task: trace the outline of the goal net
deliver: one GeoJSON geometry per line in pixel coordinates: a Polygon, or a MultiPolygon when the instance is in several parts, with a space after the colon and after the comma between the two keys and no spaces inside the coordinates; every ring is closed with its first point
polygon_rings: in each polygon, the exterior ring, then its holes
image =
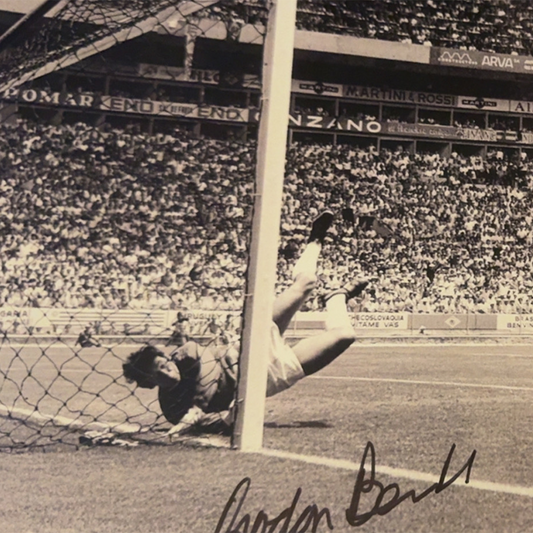
{"type": "MultiPolygon", "coordinates": [[[[0,288],[0,449],[7,450],[88,444],[133,445],[142,442],[170,442],[177,437],[194,438],[200,433],[226,439],[231,425],[231,398],[213,400],[209,391],[223,380],[234,380],[232,364],[238,354],[252,212],[265,24],[269,16],[266,0],[64,0],[53,4],[47,13],[18,24],[0,44],[0,204],[1,251],[0,288]],[[170,358],[188,340],[196,341],[196,352],[186,351],[182,363],[192,365],[202,359],[201,386],[212,415],[202,422],[191,416],[183,419],[187,426],[169,438],[168,432],[183,413],[172,403],[158,398],[157,388],[123,369],[132,362],[131,355],[150,345],[170,358]]],[[[4,32],[15,22],[15,13],[5,17],[4,32]]],[[[186,385],[181,393],[192,402],[186,385]]]]}

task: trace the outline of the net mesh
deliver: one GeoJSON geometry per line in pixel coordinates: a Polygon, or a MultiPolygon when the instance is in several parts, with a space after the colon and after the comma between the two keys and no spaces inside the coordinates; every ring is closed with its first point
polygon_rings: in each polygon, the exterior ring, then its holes
{"type": "Polygon", "coordinates": [[[199,0],[190,2],[173,0],[155,1],[138,0],[127,2],[67,0],[62,2],[51,11],[52,17],[47,17],[35,24],[30,35],[25,30],[15,46],[8,47],[2,54],[2,82],[7,86],[20,83],[80,61],[84,58],[103,51],[119,43],[149,32],[165,32],[169,34],[180,25],[182,29],[187,26],[187,13],[201,13],[202,7],[214,4],[217,0],[199,0]]]}
{"type": "Polygon", "coordinates": [[[208,440],[227,439],[232,423],[232,392],[234,385],[252,203],[264,25],[268,14],[265,2],[248,2],[246,21],[241,17],[242,3],[233,1],[73,0],[59,3],[47,16],[22,29],[20,35],[0,52],[0,163],[2,259],[0,275],[0,449],[8,450],[103,444],[129,446],[144,442],[164,443],[209,434],[208,440]],[[192,411],[180,420],[192,403],[190,390],[182,386],[170,399],[158,397],[158,388],[143,387],[141,379],[125,379],[123,366],[131,354],[151,345],[176,363],[182,375],[196,381],[205,416],[202,420],[192,411]],[[245,63],[219,65],[232,41],[240,40],[256,44],[245,63]]]}

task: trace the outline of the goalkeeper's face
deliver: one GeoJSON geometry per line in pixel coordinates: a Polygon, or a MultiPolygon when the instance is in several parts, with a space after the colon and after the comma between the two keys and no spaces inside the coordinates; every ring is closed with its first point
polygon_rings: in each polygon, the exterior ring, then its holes
{"type": "Polygon", "coordinates": [[[167,388],[175,386],[180,382],[181,378],[179,370],[174,362],[161,355],[154,358],[152,369],[152,375],[156,385],[163,388],[167,388]]]}

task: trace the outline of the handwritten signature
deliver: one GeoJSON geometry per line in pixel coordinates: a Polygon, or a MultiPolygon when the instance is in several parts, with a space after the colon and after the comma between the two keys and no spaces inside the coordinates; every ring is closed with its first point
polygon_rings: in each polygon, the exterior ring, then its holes
{"type": "MultiPolygon", "coordinates": [[[[433,492],[437,494],[449,487],[466,471],[465,483],[469,483],[471,472],[476,455],[475,449],[464,465],[452,476],[447,479],[451,461],[456,448],[455,443],[451,448],[442,468],[439,480],[418,495],[413,489],[402,494],[400,487],[396,482],[386,485],[376,479],[375,464],[375,449],[372,443],[368,442],[365,448],[355,483],[350,504],[345,513],[346,522],[353,527],[361,526],[376,515],[384,516],[404,501],[409,499],[416,504],[433,492]],[[361,498],[363,494],[373,493],[377,493],[370,511],[360,512],[361,498]],[[370,471],[366,469],[370,462],[370,471]]],[[[238,483],[227,502],[216,527],[215,533],[304,533],[308,531],[316,533],[321,523],[329,530],[334,529],[330,508],[319,509],[315,503],[307,506],[292,523],[302,491],[299,487],[290,505],[274,518],[270,518],[263,509],[258,512],[253,522],[249,513],[239,517],[251,484],[251,478],[245,477],[238,483]]]]}
{"type": "Polygon", "coordinates": [[[462,468],[446,481],[448,471],[456,446],[453,444],[441,471],[439,481],[417,495],[415,491],[411,490],[402,495],[398,483],[392,483],[385,486],[375,478],[375,449],[372,443],[368,442],[365,449],[355,484],[350,506],[346,511],[346,520],[352,526],[358,526],[362,525],[375,515],[385,515],[405,500],[410,498],[413,503],[417,503],[433,492],[438,494],[451,485],[466,471],[465,483],[469,483],[471,472],[476,454],[475,449],[462,468]],[[375,487],[379,490],[373,507],[370,511],[359,514],[359,506],[362,493],[370,493],[375,487]],[[369,455],[371,464],[369,478],[365,479],[366,471],[365,466],[369,455]],[[389,493],[393,493],[390,499],[383,503],[389,493]]]}

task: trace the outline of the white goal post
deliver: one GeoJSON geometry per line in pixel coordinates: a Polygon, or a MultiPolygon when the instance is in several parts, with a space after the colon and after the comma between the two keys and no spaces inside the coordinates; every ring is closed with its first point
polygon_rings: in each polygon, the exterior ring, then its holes
{"type": "MultiPolygon", "coordinates": [[[[297,0],[265,0],[268,4],[268,22],[263,47],[263,70],[261,104],[256,164],[253,219],[251,231],[240,360],[235,428],[231,446],[242,451],[256,451],[263,445],[263,430],[271,325],[277,273],[276,269],[278,252],[285,162],[287,144],[296,21],[297,0]]],[[[137,24],[129,28],[111,29],[106,37],[97,37],[89,44],[84,44],[75,50],[67,47],[59,60],[46,57],[39,68],[30,66],[23,76],[15,77],[0,85],[0,92],[60,69],[113,46],[162,27],[181,16],[190,17],[199,9],[215,4],[220,0],[186,0],[179,3],[180,9],[175,7],[158,10],[157,15],[144,14],[137,24]]],[[[10,435],[21,428],[24,432],[31,422],[50,427],[60,426],[80,430],[85,428],[133,433],[142,429],[141,425],[120,422],[111,425],[99,420],[94,424],[73,420],[62,413],[71,409],[68,405],[53,406],[57,414],[42,414],[23,396],[23,382],[13,382],[15,401],[0,409],[0,416],[24,422],[7,433],[12,443],[17,441],[10,435]],[[17,397],[25,401],[20,406],[16,401],[17,397]]],[[[63,369],[54,365],[54,370],[59,376],[63,369]]],[[[53,399],[47,388],[43,390],[45,396],[53,399]]],[[[69,360],[78,356],[74,350],[69,360]]],[[[19,438],[27,439],[25,433],[19,438]]]]}
{"type": "Polygon", "coordinates": [[[262,448],[267,376],[267,364],[270,342],[270,328],[273,309],[280,224],[290,101],[296,20],[297,0],[273,0],[270,4],[270,9],[263,54],[263,90],[257,152],[256,185],[247,286],[244,311],[244,324],[241,346],[237,400],[237,416],[232,445],[242,451],[253,451],[262,448]]]}

